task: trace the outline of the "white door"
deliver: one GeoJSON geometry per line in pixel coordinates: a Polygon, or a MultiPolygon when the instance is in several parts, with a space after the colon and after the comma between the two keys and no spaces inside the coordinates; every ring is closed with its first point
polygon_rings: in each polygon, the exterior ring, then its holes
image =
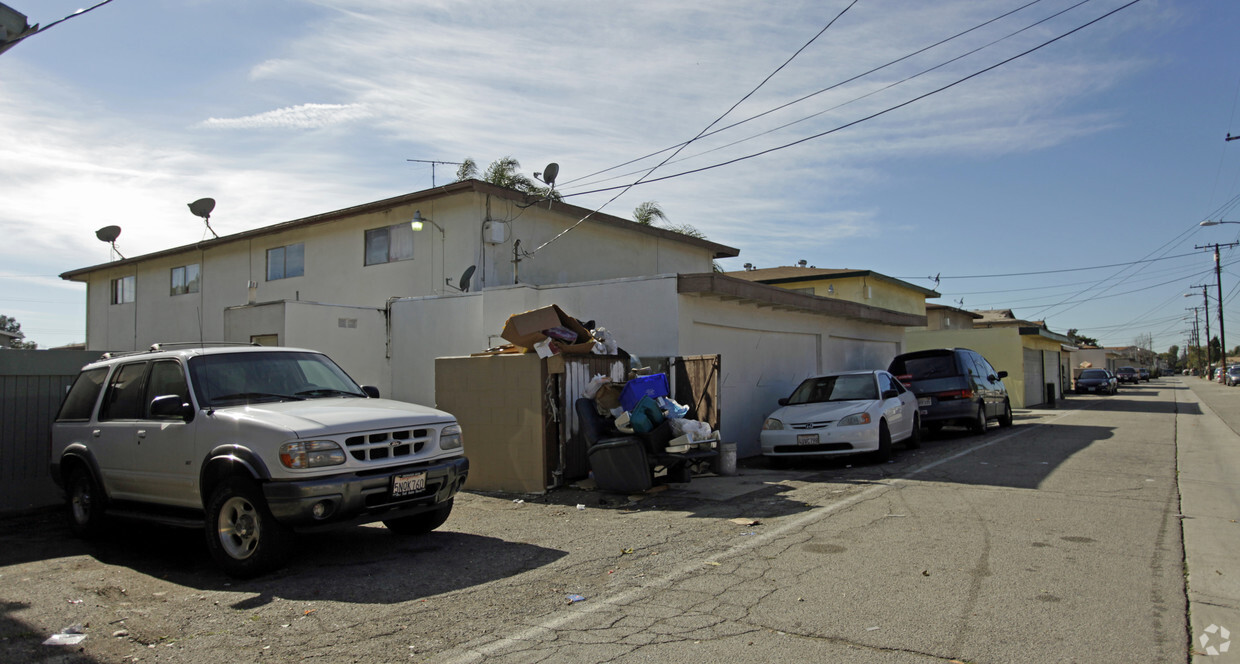
{"type": "Polygon", "coordinates": [[[1041,404],[1045,401],[1045,385],[1042,354],[1041,350],[1023,349],[1024,360],[1023,364],[1024,374],[1024,402],[1022,406],[1026,408],[1041,404]]]}

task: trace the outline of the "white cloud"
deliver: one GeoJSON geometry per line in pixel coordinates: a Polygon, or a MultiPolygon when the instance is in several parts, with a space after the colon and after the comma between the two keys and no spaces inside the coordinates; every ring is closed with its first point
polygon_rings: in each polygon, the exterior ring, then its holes
{"type": "Polygon", "coordinates": [[[315,129],[338,124],[363,121],[371,117],[371,113],[362,104],[302,104],[238,118],[209,118],[196,125],[202,128],[213,129],[315,129]]]}

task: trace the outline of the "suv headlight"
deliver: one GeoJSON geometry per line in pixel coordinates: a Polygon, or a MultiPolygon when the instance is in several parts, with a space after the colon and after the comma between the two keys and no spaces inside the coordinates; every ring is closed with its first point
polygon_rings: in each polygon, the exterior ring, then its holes
{"type": "Polygon", "coordinates": [[[762,429],[765,430],[782,430],[784,427],[783,423],[778,419],[772,418],[768,418],[764,423],[762,429]]]}
{"type": "Polygon", "coordinates": [[[344,464],[346,459],[343,451],[338,444],[332,441],[301,441],[283,444],[279,454],[281,463],[286,467],[292,469],[303,469],[344,464]]]}
{"type": "Polygon", "coordinates": [[[461,427],[457,424],[453,424],[444,427],[440,432],[439,437],[439,445],[442,450],[447,450],[460,449],[463,445],[461,427]]]}
{"type": "Polygon", "coordinates": [[[848,426],[869,424],[871,422],[871,418],[868,412],[859,412],[845,417],[838,421],[837,426],[848,426]]]}

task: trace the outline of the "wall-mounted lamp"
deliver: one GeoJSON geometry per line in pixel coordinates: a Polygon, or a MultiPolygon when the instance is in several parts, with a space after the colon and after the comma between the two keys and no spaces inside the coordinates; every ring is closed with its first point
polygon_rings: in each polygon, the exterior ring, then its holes
{"type": "Polygon", "coordinates": [[[445,230],[435,222],[429,218],[425,218],[421,215],[420,210],[416,210],[413,218],[410,223],[410,226],[413,231],[422,231],[424,223],[429,223],[441,232],[441,234],[446,234],[445,230]]]}
{"type": "Polygon", "coordinates": [[[835,294],[835,290],[833,284],[829,285],[827,291],[828,295],[833,295],[835,294]]]}

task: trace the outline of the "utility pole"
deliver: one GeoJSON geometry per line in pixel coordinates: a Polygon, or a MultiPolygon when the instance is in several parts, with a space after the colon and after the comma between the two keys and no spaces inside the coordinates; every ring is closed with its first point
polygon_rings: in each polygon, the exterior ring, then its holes
{"type": "Polygon", "coordinates": [[[1205,314],[1206,350],[1206,363],[1208,364],[1213,361],[1211,356],[1209,347],[1211,335],[1210,335],[1209,312],[1210,310],[1207,289],[1208,285],[1194,285],[1189,288],[1201,288],[1203,293],[1203,306],[1201,309],[1205,314]]]}
{"type": "Polygon", "coordinates": [[[1194,312],[1193,326],[1191,334],[1191,340],[1190,345],[1197,347],[1197,356],[1199,365],[1202,362],[1199,332],[1199,315],[1200,307],[1190,307],[1185,310],[1190,310],[1194,312]]]}
{"type": "Polygon", "coordinates": [[[1216,278],[1216,286],[1218,294],[1218,308],[1220,335],[1220,352],[1222,364],[1225,368],[1227,364],[1227,349],[1225,341],[1225,332],[1221,283],[1221,273],[1220,250],[1220,246],[1232,247],[1237,246],[1240,242],[1233,242],[1229,243],[1216,243],[1212,245],[1194,246],[1198,249],[1206,249],[1213,248],[1214,263],[1214,267],[1216,278]]]}

